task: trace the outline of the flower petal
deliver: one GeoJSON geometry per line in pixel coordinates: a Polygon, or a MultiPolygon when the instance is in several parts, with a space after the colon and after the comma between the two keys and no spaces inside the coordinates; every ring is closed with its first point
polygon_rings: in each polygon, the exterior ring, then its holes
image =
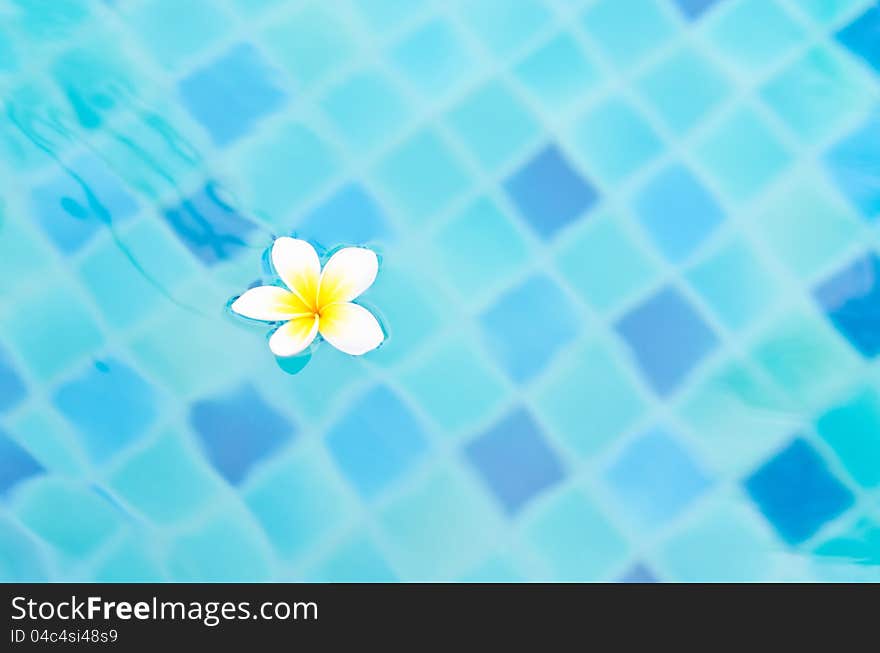
{"type": "Polygon", "coordinates": [[[314,339],[318,330],[318,316],[310,316],[291,320],[280,327],[273,333],[269,340],[269,348],[277,357],[288,357],[296,355],[306,349],[314,339]]]}
{"type": "Polygon", "coordinates": [[[276,321],[289,320],[298,315],[305,313],[311,315],[310,309],[295,295],[286,289],[276,286],[261,286],[248,290],[232,303],[231,308],[234,312],[248,318],[264,321],[276,321]]]}
{"type": "Polygon", "coordinates": [[[275,240],[272,249],[272,262],[277,273],[290,290],[296,294],[308,307],[315,308],[318,284],[320,277],[320,263],[317,253],[309,243],[303,240],[286,237],[281,237],[275,240]]]}
{"type": "Polygon", "coordinates": [[[382,328],[373,314],[362,306],[351,303],[336,303],[327,306],[322,309],[319,326],[320,333],[330,344],[341,351],[353,355],[361,355],[379,346],[385,338],[382,328]]]}
{"type": "Polygon", "coordinates": [[[321,277],[318,302],[320,307],[335,303],[348,302],[360,295],[371,286],[375,279],[378,271],[378,259],[375,253],[370,249],[358,247],[350,247],[341,249],[332,255],[324,267],[321,277]]]}

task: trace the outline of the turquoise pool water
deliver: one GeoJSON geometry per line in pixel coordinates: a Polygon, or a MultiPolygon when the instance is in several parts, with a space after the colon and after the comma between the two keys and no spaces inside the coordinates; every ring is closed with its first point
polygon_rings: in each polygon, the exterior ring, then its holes
{"type": "Polygon", "coordinates": [[[330,580],[609,580],[713,581],[880,580],[880,265],[876,220],[880,211],[880,4],[864,0],[188,0],[11,0],[0,4],[0,493],[0,577],[5,580],[330,580]],[[228,301],[272,273],[264,252],[280,235],[297,235],[325,252],[341,245],[368,245],[382,256],[377,282],[363,297],[389,331],[384,346],[358,359],[318,345],[305,367],[279,365],[267,349],[265,328],[238,320],[226,311],[228,301]]]}

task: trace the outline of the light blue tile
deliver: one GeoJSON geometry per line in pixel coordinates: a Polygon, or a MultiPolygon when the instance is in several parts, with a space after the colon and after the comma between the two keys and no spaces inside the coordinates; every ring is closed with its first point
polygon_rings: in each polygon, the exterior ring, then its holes
{"type": "Polygon", "coordinates": [[[433,18],[406,35],[391,50],[390,57],[414,87],[418,89],[426,98],[433,100],[456,86],[471,74],[475,67],[473,54],[457,28],[447,20],[440,18],[433,18]]]}
{"type": "Polygon", "coordinates": [[[532,52],[519,63],[515,71],[517,76],[549,112],[556,112],[559,108],[577,100],[599,83],[601,74],[576,41],[569,33],[562,32],[532,52]]]}
{"type": "Polygon", "coordinates": [[[308,575],[309,581],[334,583],[347,582],[358,582],[371,583],[392,582],[399,580],[372,539],[363,533],[348,538],[320,562],[308,575]]]}
{"type": "Polygon", "coordinates": [[[633,66],[675,36],[676,25],[673,17],[664,6],[664,3],[657,0],[599,0],[588,7],[582,17],[582,26],[616,65],[625,68],[633,66]]]}
{"type": "Polygon", "coordinates": [[[545,25],[552,19],[552,14],[544,4],[538,0],[519,0],[515,6],[505,0],[467,0],[459,3],[459,10],[463,19],[487,48],[499,56],[509,55],[521,47],[545,25]]]}
{"type": "Polygon", "coordinates": [[[709,30],[711,44],[726,60],[746,73],[762,70],[772,64],[796,46],[804,36],[804,29],[778,0],[741,0],[737,2],[726,2],[719,9],[709,30]]]}

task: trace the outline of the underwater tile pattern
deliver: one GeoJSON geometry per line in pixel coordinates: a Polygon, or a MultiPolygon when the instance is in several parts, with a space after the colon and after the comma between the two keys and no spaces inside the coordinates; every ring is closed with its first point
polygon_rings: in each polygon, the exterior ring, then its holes
{"type": "Polygon", "coordinates": [[[0,580],[227,581],[657,581],[878,580],[880,558],[880,4],[875,0],[306,0],[187,2],[152,0],[43,2],[19,0],[0,9],[0,490],[0,580]],[[321,345],[302,369],[272,359],[262,328],[232,319],[226,303],[269,272],[265,249],[280,234],[308,239],[323,254],[342,244],[368,245],[381,255],[381,273],[362,300],[382,318],[389,335],[382,348],[356,359],[321,345]]]}

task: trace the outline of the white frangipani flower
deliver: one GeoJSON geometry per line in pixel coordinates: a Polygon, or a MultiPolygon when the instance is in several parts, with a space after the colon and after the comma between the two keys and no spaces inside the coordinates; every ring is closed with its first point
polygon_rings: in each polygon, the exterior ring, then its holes
{"type": "Polygon", "coordinates": [[[276,356],[289,357],[300,353],[310,345],[318,333],[335,348],[352,355],[361,355],[378,347],[384,341],[384,333],[378,321],[369,310],[351,302],[371,286],[378,272],[378,258],[372,250],[360,247],[346,247],[334,253],[322,270],[316,251],[307,241],[281,236],[273,244],[271,254],[273,266],[287,288],[271,285],[252,288],[235,300],[230,307],[234,312],[248,318],[269,322],[285,321],[269,338],[269,347],[276,356]]]}

